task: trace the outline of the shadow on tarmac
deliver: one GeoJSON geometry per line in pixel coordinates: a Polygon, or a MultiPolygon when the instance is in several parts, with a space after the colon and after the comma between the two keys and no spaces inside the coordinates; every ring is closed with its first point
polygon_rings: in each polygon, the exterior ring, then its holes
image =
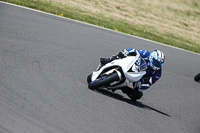
{"type": "Polygon", "coordinates": [[[112,93],[111,91],[104,89],[95,89],[94,91],[98,93],[100,93],[109,97],[122,101],[137,107],[146,109],[151,110],[166,116],[171,117],[169,114],[163,112],[151,107],[146,105],[141,102],[135,101],[131,101],[130,99],[126,98],[121,95],[116,93],[112,93]]]}

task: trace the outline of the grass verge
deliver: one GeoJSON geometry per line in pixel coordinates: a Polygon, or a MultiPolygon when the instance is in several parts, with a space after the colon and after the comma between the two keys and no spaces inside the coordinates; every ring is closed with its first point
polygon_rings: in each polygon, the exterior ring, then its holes
{"type": "Polygon", "coordinates": [[[104,14],[96,13],[80,9],[80,8],[73,7],[66,4],[59,3],[52,0],[1,0],[3,1],[32,8],[47,12],[74,19],[104,27],[118,31],[137,36],[149,39],[155,41],[167,44],[181,48],[195,52],[200,53],[200,46],[199,42],[193,40],[188,37],[188,38],[183,37],[176,34],[164,32],[161,32],[154,27],[149,25],[140,25],[129,22],[122,19],[119,19],[111,17],[106,17],[104,14]]]}

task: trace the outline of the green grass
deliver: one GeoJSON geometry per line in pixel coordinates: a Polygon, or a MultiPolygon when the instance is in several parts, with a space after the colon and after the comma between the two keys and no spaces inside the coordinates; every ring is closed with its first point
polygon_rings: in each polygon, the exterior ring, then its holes
{"type": "MultiPolygon", "coordinates": [[[[175,34],[163,32],[158,31],[155,27],[147,25],[140,25],[129,22],[122,19],[118,19],[110,17],[106,17],[102,14],[98,14],[69,6],[70,5],[66,5],[50,0],[1,0],[3,1],[32,8],[59,15],[77,20],[83,21],[89,23],[104,27],[118,31],[137,36],[149,39],[155,41],[167,44],[178,47],[195,52],[200,53],[200,44],[197,42],[189,38],[185,38],[175,34]]],[[[185,11],[184,13],[185,13],[189,16],[194,16],[199,15],[198,12],[194,13],[196,12],[185,11]]],[[[184,27],[188,27],[188,23],[181,22],[180,24],[184,27]]],[[[119,10],[125,10],[117,6],[116,8],[119,10]]],[[[193,6],[198,6],[198,4],[193,2],[193,6]]],[[[175,10],[174,13],[176,14],[180,13],[175,10]]]]}

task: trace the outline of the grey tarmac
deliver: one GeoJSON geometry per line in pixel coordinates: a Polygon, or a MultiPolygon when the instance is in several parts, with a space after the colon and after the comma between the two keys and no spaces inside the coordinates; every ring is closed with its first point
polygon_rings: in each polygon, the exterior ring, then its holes
{"type": "Polygon", "coordinates": [[[131,133],[200,133],[200,105],[200,84],[194,81],[194,76],[200,72],[200,55],[142,39],[112,31],[56,16],[11,5],[0,2],[0,133],[131,133]],[[146,49],[150,51],[157,49],[162,50],[166,56],[166,61],[163,67],[163,74],[160,80],[148,90],[144,91],[144,96],[137,102],[130,101],[127,96],[120,91],[112,92],[106,90],[98,91],[89,90],[87,86],[87,75],[91,73],[97,66],[101,57],[109,57],[125,48],[146,49]]]}

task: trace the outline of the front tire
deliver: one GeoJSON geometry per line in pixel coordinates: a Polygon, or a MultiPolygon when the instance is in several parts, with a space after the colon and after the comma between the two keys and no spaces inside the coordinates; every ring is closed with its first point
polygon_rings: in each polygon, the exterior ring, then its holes
{"type": "Polygon", "coordinates": [[[114,74],[109,75],[106,77],[102,77],[98,79],[97,79],[94,81],[90,83],[89,82],[88,88],[93,89],[91,90],[96,89],[100,87],[107,86],[111,83],[115,81],[118,81],[119,79],[119,77],[117,73],[112,73],[114,74]]]}
{"type": "Polygon", "coordinates": [[[194,77],[194,79],[195,81],[200,82],[200,73],[198,74],[194,77]]]}
{"type": "Polygon", "coordinates": [[[87,80],[88,84],[92,82],[91,81],[92,74],[90,74],[89,76],[88,74],[87,80]]]}

